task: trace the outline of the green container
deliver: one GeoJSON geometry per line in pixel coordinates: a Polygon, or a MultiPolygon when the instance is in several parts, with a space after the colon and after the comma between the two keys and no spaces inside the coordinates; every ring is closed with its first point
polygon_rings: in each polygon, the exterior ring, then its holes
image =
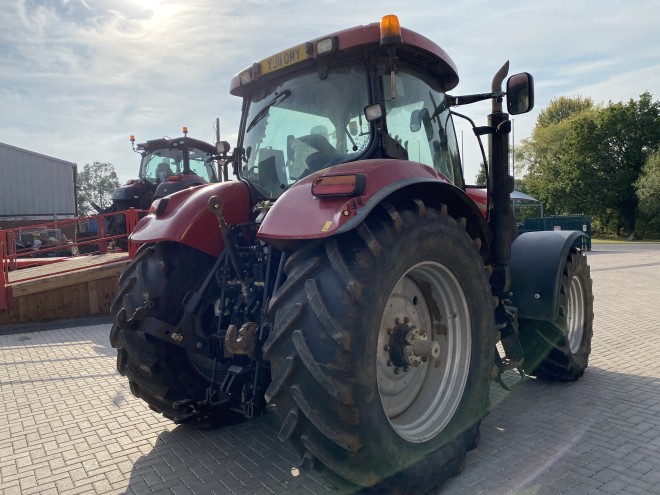
{"type": "Polygon", "coordinates": [[[580,237],[575,241],[574,246],[582,250],[591,250],[591,240],[592,230],[590,217],[583,215],[565,215],[561,216],[552,216],[541,218],[529,218],[525,219],[525,231],[545,231],[562,230],[581,231],[586,235],[580,237]]]}

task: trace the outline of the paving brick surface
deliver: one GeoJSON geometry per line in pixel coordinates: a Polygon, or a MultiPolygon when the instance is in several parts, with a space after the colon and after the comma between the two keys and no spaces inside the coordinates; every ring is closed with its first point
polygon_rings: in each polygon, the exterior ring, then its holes
{"type": "MultiPolygon", "coordinates": [[[[175,494],[346,494],[350,490],[314,471],[297,471],[295,454],[277,439],[278,423],[273,412],[242,424],[204,431],[174,425],[151,411],[130,393],[127,381],[115,371],[115,352],[108,343],[109,324],[93,325],[5,334],[0,327],[0,494],[170,493],[175,494]]],[[[596,244],[589,256],[596,300],[593,348],[588,370],[578,382],[567,384],[528,380],[507,393],[494,384],[491,391],[492,413],[482,422],[480,446],[469,454],[464,472],[444,485],[443,494],[660,494],[660,245],[617,246],[596,244]]]]}

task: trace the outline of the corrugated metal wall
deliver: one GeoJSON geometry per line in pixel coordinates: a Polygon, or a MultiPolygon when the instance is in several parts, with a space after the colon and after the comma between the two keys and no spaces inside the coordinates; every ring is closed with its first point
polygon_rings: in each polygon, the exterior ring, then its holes
{"type": "Polygon", "coordinates": [[[72,218],[75,214],[75,203],[74,176],[76,164],[9,145],[0,142],[0,221],[18,219],[27,217],[44,219],[63,218],[72,218]]]}

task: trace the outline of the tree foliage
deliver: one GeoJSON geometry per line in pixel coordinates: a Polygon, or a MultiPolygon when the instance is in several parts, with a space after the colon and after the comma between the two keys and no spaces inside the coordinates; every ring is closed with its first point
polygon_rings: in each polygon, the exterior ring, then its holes
{"type": "Polygon", "coordinates": [[[595,107],[588,98],[562,98],[553,100],[548,108],[540,115],[531,137],[522,143],[518,154],[527,172],[526,182],[532,195],[543,201],[548,212],[554,214],[584,213],[592,217],[600,228],[619,234],[623,231],[630,233],[635,230],[638,205],[635,184],[649,155],[660,145],[660,103],[652,101],[650,93],[643,93],[637,101],[632,99],[627,103],[610,103],[605,107],[595,107]]]}
{"type": "Polygon", "coordinates": [[[487,177],[486,168],[484,163],[483,160],[480,164],[480,169],[478,174],[475,178],[475,185],[486,187],[487,185],[487,177]]]}
{"type": "Polygon", "coordinates": [[[552,99],[548,107],[539,113],[536,123],[536,127],[543,128],[548,127],[552,125],[557,124],[575,114],[594,108],[593,100],[587,97],[578,96],[571,98],[563,96],[558,98],[552,99]]]}
{"type": "Polygon", "coordinates": [[[119,185],[119,180],[112,164],[100,162],[93,162],[93,164],[86,164],[77,176],[77,207],[79,216],[86,216],[96,214],[97,210],[91,205],[93,203],[102,208],[110,207],[112,194],[119,185]]]}
{"type": "Polygon", "coordinates": [[[639,202],[639,207],[638,228],[643,236],[658,236],[660,233],[660,149],[650,156],[643,168],[640,176],[635,185],[639,202]]]}

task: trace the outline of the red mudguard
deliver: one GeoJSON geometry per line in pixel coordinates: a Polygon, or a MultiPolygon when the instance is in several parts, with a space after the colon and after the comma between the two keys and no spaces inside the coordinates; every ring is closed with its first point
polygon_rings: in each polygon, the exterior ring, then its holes
{"type": "Polygon", "coordinates": [[[484,217],[487,217],[487,212],[488,208],[487,201],[487,192],[486,188],[480,188],[470,187],[465,190],[470,197],[475,203],[478,207],[484,217]]]}
{"type": "Polygon", "coordinates": [[[283,194],[271,208],[259,229],[257,237],[277,245],[279,241],[295,239],[311,239],[327,237],[350,230],[359,224],[369,211],[387,196],[399,189],[408,185],[430,182],[449,184],[448,179],[430,167],[419,163],[402,160],[377,159],[337,165],[306,177],[283,194]],[[363,174],[366,178],[366,187],[361,195],[354,197],[332,197],[318,198],[312,195],[312,184],[317,177],[349,174],[363,174]]]}
{"type": "Polygon", "coordinates": [[[130,238],[134,241],[144,243],[163,241],[181,242],[213,256],[219,255],[224,246],[217,218],[207,207],[208,199],[212,196],[221,196],[224,205],[223,212],[227,224],[240,224],[248,221],[250,213],[250,198],[247,186],[243,182],[234,181],[196,187],[179,192],[158,200],[152,206],[150,214],[140,220],[130,238]],[[161,202],[167,202],[166,207],[162,206],[161,202]]]}

